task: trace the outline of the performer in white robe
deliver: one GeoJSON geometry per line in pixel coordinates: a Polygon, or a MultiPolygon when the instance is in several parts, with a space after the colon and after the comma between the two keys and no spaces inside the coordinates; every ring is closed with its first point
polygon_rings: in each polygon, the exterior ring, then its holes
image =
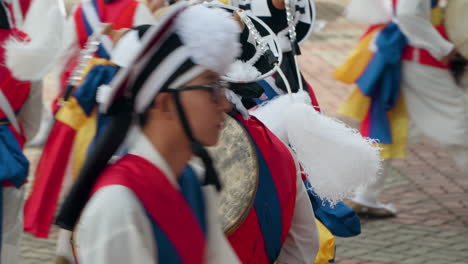
{"type": "MultiPolygon", "coordinates": [[[[394,19],[402,32],[408,40],[408,46],[403,54],[401,90],[404,96],[409,119],[408,130],[408,143],[415,143],[423,136],[428,137],[435,142],[440,144],[446,148],[462,173],[468,176],[468,106],[462,89],[456,83],[447,66],[450,61],[456,54],[456,50],[453,44],[442,35],[431,22],[431,9],[437,5],[437,1],[425,0],[397,0],[396,5],[396,15],[394,19]]],[[[384,204],[379,201],[379,197],[383,189],[385,179],[388,174],[391,160],[387,159],[384,163],[384,170],[381,176],[377,181],[360,192],[353,198],[352,207],[359,213],[371,216],[393,216],[397,213],[393,206],[384,204]]],[[[354,6],[349,15],[353,18],[357,17],[355,11],[357,6],[354,6]]],[[[385,22],[374,17],[375,22],[380,23],[385,22]]],[[[388,12],[377,12],[383,14],[388,12]]],[[[385,19],[382,14],[381,18],[385,19]]]]}

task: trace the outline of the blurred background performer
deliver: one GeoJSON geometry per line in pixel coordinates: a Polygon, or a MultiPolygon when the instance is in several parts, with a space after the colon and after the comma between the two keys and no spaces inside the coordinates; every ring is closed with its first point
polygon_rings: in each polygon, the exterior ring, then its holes
{"type": "MultiPolygon", "coordinates": [[[[32,146],[40,146],[44,144],[47,138],[53,123],[53,116],[57,111],[59,99],[64,95],[70,75],[73,70],[77,65],[80,50],[83,49],[88,37],[99,27],[100,23],[109,23],[113,25],[111,29],[116,30],[143,24],[152,24],[154,20],[148,5],[155,6],[153,2],[158,3],[159,0],[150,0],[147,4],[137,0],[80,0],[74,8],[67,21],[66,30],[65,41],[60,51],[62,55],[57,69],[61,71],[58,82],[59,84],[59,93],[58,97],[53,103],[51,111],[45,111],[49,114],[44,120],[39,133],[29,145],[32,146]]],[[[108,59],[110,50],[112,46],[112,40],[104,38],[103,43],[97,53],[97,57],[108,59]]],[[[69,8],[69,1],[67,1],[67,8],[69,8]]]]}
{"type": "Polygon", "coordinates": [[[408,142],[413,143],[423,135],[445,146],[462,172],[468,175],[468,109],[462,89],[457,85],[449,70],[451,59],[458,53],[453,45],[448,39],[440,18],[437,0],[400,0],[391,2],[383,0],[353,0],[348,10],[348,16],[352,19],[373,24],[361,39],[359,44],[350,57],[335,73],[335,78],[349,84],[356,83],[358,87],[341,107],[338,111],[345,116],[361,120],[361,134],[378,140],[382,149],[381,156],[386,159],[382,175],[375,184],[369,186],[356,195],[350,205],[361,214],[377,217],[387,217],[396,215],[396,209],[391,205],[382,204],[378,199],[383,188],[384,180],[388,173],[391,159],[405,157],[408,142]],[[390,22],[394,15],[396,22],[390,22]]]}
{"type": "MultiPolygon", "coordinates": [[[[25,205],[25,231],[42,238],[48,236],[64,181],[70,182],[80,169],[92,138],[96,132],[97,127],[96,112],[94,111],[96,87],[89,87],[99,85],[98,80],[90,75],[87,82],[82,82],[87,86],[76,85],[81,88],[79,92],[72,91],[78,87],[68,89],[69,94],[65,95],[67,88],[71,88],[69,80],[73,71],[78,67],[82,67],[80,79],[86,80],[88,71],[96,75],[96,68],[108,69],[110,54],[115,40],[107,35],[101,37],[96,41],[100,42],[95,54],[87,54],[96,57],[89,61],[89,65],[78,65],[80,58],[79,54],[92,34],[100,30],[103,22],[111,23],[112,29],[117,30],[124,28],[129,28],[135,25],[153,23],[154,19],[146,4],[133,0],[83,0],[76,6],[65,27],[64,41],[60,50],[61,57],[57,67],[63,69],[59,84],[61,88],[60,97],[54,103],[53,110],[55,121],[49,135],[48,131],[43,135],[48,138],[36,170],[35,181],[32,192],[25,205]],[[64,102],[62,96],[70,97],[64,102]]],[[[64,256],[58,258],[59,263],[65,263],[72,260],[69,244],[69,235],[65,232],[60,232],[58,241],[57,252],[59,256],[64,256]]],[[[107,78],[109,82],[111,77],[102,75],[101,78],[107,78]]]]}
{"type": "Polygon", "coordinates": [[[35,135],[41,119],[42,97],[42,79],[47,73],[54,59],[58,43],[51,34],[61,37],[60,25],[64,22],[55,1],[43,0],[33,2],[26,18],[26,13],[30,5],[29,1],[2,1],[0,3],[0,143],[0,252],[2,264],[18,264],[20,238],[23,227],[23,215],[24,185],[29,169],[29,163],[22,151],[23,144],[35,135]],[[41,12],[44,6],[47,6],[47,12],[41,12]]]}

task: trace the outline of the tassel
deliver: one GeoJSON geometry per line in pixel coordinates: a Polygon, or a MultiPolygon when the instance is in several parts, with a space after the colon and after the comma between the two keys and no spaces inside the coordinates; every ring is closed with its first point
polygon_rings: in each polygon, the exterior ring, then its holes
{"type": "Polygon", "coordinates": [[[358,131],[347,126],[342,122],[319,113],[313,109],[310,105],[302,103],[294,103],[287,111],[285,122],[289,142],[313,187],[314,191],[324,200],[329,201],[332,205],[343,199],[352,197],[357,188],[365,186],[374,181],[381,168],[381,160],[379,156],[379,148],[374,146],[375,142],[370,139],[362,137],[358,131]]]}

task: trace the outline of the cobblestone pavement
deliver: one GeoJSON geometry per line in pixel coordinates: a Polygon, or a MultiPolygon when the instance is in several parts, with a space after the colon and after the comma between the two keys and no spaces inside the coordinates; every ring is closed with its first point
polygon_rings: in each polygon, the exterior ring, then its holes
{"type": "MultiPolygon", "coordinates": [[[[411,147],[407,159],[393,161],[392,174],[386,183],[386,189],[383,195],[384,202],[391,202],[400,210],[397,218],[386,220],[377,220],[363,219],[362,234],[355,238],[337,238],[337,256],[336,263],[347,264],[415,264],[419,263],[432,264],[468,264],[468,178],[455,169],[453,163],[445,151],[423,138],[422,142],[411,147]]],[[[326,113],[333,116],[337,107],[346,97],[352,87],[334,81],[331,76],[334,68],[342,62],[365,27],[345,20],[341,15],[347,0],[317,0],[318,19],[326,23],[325,27],[304,44],[300,61],[304,74],[314,88],[321,104],[326,113]]],[[[50,240],[37,240],[25,234],[22,243],[22,257],[21,264],[53,263],[54,241],[57,232],[53,229],[50,240]]],[[[32,160],[33,168],[40,154],[40,150],[30,149],[26,152],[32,160]]]]}

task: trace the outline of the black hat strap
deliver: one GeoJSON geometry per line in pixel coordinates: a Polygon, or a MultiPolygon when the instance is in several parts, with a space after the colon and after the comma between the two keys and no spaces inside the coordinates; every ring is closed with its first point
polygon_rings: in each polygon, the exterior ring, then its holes
{"type": "Polygon", "coordinates": [[[0,0],[0,29],[11,29],[12,25],[11,24],[11,19],[8,8],[6,4],[3,0],[0,0]]]}
{"type": "Polygon", "coordinates": [[[197,141],[194,137],[181,102],[180,97],[179,91],[175,90],[173,93],[173,95],[180,120],[184,130],[191,143],[192,152],[197,156],[201,158],[205,167],[205,180],[204,185],[214,185],[218,192],[222,187],[215,169],[213,165],[213,162],[209,154],[202,144],[197,141]]]}

